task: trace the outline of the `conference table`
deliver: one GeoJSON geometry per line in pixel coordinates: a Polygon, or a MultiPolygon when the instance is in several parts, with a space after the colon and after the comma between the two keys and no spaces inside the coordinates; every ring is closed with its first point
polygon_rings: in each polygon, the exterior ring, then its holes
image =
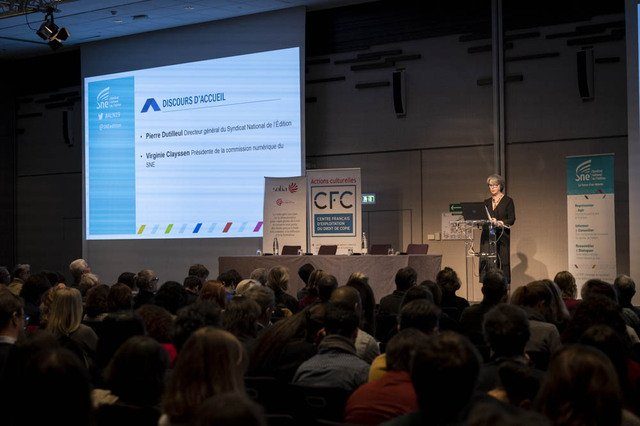
{"type": "Polygon", "coordinates": [[[395,290],[395,274],[399,269],[409,266],[416,270],[418,277],[418,282],[429,279],[435,281],[436,276],[441,267],[442,255],[316,255],[312,256],[298,255],[280,255],[276,256],[222,256],[218,258],[219,272],[235,269],[245,278],[249,277],[252,271],[257,268],[264,268],[269,269],[275,266],[284,266],[290,271],[290,277],[288,293],[295,297],[297,292],[304,284],[297,274],[298,269],[304,264],[309,263],[313,265],[315,269],[321,269],[333,275],[337,278],[339,285],[345,285],[352,272],[361,272],[369,277],[369,282],[374,292],[376,301],[395,290]]]}

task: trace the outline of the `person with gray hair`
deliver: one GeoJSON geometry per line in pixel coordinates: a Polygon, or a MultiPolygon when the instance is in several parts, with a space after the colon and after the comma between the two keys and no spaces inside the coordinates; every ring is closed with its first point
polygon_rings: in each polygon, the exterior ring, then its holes
{"type": "Polygon", "coordinates": [[[77,287],[79,286],[82,275],[86,273],[90,273],[91,269],[86,260],[82,259],[83,258],[79,258],[72,261],[69,265],[69,271],[72,276],[73,280],[73,285],[71,286],[77,287]]]}
{"type": "Polygon", "coordinates": [[[630,276],[626,275],[619,275],[614,282],[614,287],[618,296],[618,301],[621,307],[630,309],[640,316],[640,309],[633,306],[632,299],[636,292],[635,282],[630,276]]]}
{"type": "Polygon", "coordinates": [[[9,271],[5,266],[1,266],[0,269],[0,284],[5,284],[3,285],[8,286],[10,284],[11,280],[11,276],[9,271]]]}
{"type": "Polygon", "coordinates": [[[244,292],[244,296],[248,297],[257,302],[261,309],[261,314],[257,321],[257,325],[259,332],[264,329],[272,325],[271,320],[274,310],[276,302],[274,293],[271,288],[264,286],[253,286],[244,292]]]}
{"type": "Polygon", "coordinates": [[[262,285],[266,285],[267,281],[268,270],[265,268],[257,268],[252,271],[250,275],[250,279],[258,281],[262,285]]]}
{"type": "MultiPolygon", "coordinates": [[[[513,199],[504,194],[505,186],[505,181],[503,177],[497,174],[491,174],[486,181],[491,196],[484,200],[484,204],[489,214],[491,223],[483,226],[481,238],[481,252],[485,253],[489,253],[490,243],[495,237],[496,243],[496,253],[497,255],[496,266],[503,271],[508,285],[511,281],[510,258],[510,227],[514,224],[516,219],[515,210],[513,199]]],[[[482,281],[486,272],[492,266],[488,260],[481,260],[480,265],[480,276],[482,281]]]]}

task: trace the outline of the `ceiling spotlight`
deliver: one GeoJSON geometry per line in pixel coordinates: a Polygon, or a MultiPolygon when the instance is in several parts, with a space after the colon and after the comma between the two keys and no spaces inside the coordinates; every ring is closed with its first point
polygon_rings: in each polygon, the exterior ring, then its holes
{"type": "Polygon", "coordinates": [[[48,42],[49,45],[54,51],[62,46],[62,42],[66,40],[70,36],[69,31],[65,28],[60,28],[54,23],[53,10],[49,9],[46,14],[44,21],[36,32],[36,34],[44,40],[48,42]]]}

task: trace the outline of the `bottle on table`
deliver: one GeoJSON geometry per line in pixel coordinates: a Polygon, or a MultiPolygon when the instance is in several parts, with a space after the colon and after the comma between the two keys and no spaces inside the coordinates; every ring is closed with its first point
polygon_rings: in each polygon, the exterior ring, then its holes
{"type": "Polygon", "coordinates": [[[364,231],[362,234],[362,246],[361,251],[363,255],[366,255],[368,252],[368,243],[367,239],[366,234],[364,231]]]}
{"type": "Polygon", "coordinates": [[[275,255],[279,255],[279,244],[278,239],[276,236],[273,241],[273,254],[275,255]]]}

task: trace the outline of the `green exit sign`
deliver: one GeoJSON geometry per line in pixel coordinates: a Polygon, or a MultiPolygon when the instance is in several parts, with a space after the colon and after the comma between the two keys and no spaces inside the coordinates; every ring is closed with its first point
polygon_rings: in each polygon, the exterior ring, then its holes
{"type": "Polygon", "coordinates": [[[363,192],[362,197],[362,205],[369,204],[367,205],[376,204],[376,196],[374,193],[370,193],[364,194],[363,192]]]}
{"type": "Polygon", "coordinates": [[[449,210],[451,213],[458,214],[462,214],[462,209],[461,204],[457,203],[454,203],[449,205],[449,210]]]}

